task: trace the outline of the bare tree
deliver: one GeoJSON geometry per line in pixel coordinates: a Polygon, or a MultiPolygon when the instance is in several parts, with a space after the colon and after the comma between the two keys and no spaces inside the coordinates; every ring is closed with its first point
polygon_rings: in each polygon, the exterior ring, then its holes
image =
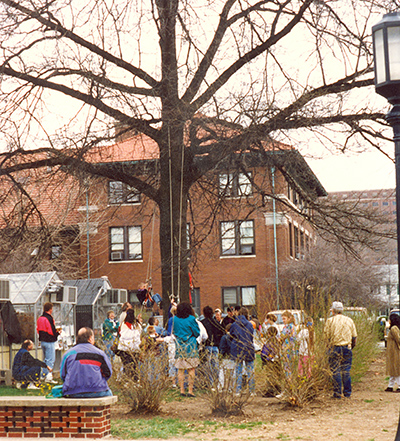
{"type": "MultiPolygon", "coordinates": [[[[159,211],[163,293],[164,299],[180,285],[180,299],[188,299],[187,257],[182,251],[190,188],[204,176],[221,166],[228,158],[246,151],[260,157],[266,156],[266,142],[292,140],[306,128],[327,143],[327,127],[344,150],[354,142],[369,143],[379,148],[386,137],[383,113],[371,106],[368,99],[372,84],[370,26],[375,14],[383,10],[382,2],[367,1],[218,0],[198,1],[172,0],[124,1],[110,2],[106,0],[81,2],[73,0],[0,0],[1,90],[0,128],[8,148],[0,157],[2,174],[11,177],[20,170],[61,165],[64,173],[80,170],[82,174],[121,181],[135,188],[157,204],[159,211]],[[104,145],[111,142],[112,130],[116,123],[125,130],[152,140],[158,147],[159,154],[150,181],[139,165],[92,161],[94,152],[104,155],[104,145]],[[228,120],[236,124],[229,126],[221,123],[228,120]]],[[[277,166],[283,171],[288,164],[276,155],[277,166]]]]}
{"type": "Polygon", "coordinates": [[[354,256],[347,254],[338,243],[333,244],[319,238],[309,254],[305,256],[304,260],[287,262],[281,269],[280,280],[281,286],[289,305],[295,305],[300,308],[304,308],[314,315],[324,316],[328,311],[333,300],[340,300],[347,306],[360,306],[374,309],[379,306],[380,301],[376,294],[376,287],[382,285],[383,276],[378,266],[374,265],[375,262],[368,259],[358,259],[354,256]]]}

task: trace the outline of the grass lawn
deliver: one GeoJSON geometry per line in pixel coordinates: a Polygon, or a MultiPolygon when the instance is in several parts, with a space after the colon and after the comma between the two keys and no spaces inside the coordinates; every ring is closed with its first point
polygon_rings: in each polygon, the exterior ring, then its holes
{"type": "Polygon", "coordinates": [[[16,387],[6,386],[1,385],[0,388],[0,396],[43,396],[47,395],[50,391],[53,385],[43,384],[40,390],[17,389],[16,387]]]}
{"type": "Polygon", "coordinates": [[[155,438],[165,439],[182,436],[190,432],[199,434],[204,433],[213,433],[220,429],[230,430],[231,429],[242,429],[251,431],[256,426],[261,426],[263,422],[248,422],[238,424],[234,423],[211,421],[206,420],[197,422],[190,422],[177,419],[165,419],[157,417],[150,419],[137,419],[111,420],[111,432],[112,436],[117,436],[126,439],[132,439],[155,438]]]}

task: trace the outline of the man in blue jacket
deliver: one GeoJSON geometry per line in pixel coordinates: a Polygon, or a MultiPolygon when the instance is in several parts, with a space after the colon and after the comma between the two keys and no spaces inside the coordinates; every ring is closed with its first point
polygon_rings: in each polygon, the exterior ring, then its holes
{"type": "Polygon", "coordinates": [[[49,373],[53,370],[42,361],[33,357],[29,352],[35,347],[32,341],[28,339],[23,342],[21,348],[15,356],[12,367],[12,373],[13,377],[17,382],[17,388],[38,389],[40,388],[33,383],[37,383],[44,377],[43,370],[46,369],[49,373]]]}
{"type": "Polygon", "coordinates": [[[92,398],[97,397],[112,396],[112,393],[108,386],[107,382],[111,376],[112,372],[112,368],[110,360],[103,351],[94,346],[94,334],[91,328],[85,327],[78,330],[76,345],[67,351],[62,359],[61,368],[61,377],[64,382],[63,387],[63,396],[73,398],[92,398]]]}
{"type": "Polygon", "coordinates": [[[243,365],[245,365],[249,388],[249,393],[254,394],[255,387],[254,368],[255,352],[253,338],[254,329],[253,326],[248,319],[249,315],[247,308],[242,307],[235,321],[231,326],[229,332],[232,338],[231,345],[231,358],[235,361],[236,369],[236,393],[241,393],[242,385],[243,365]]]}

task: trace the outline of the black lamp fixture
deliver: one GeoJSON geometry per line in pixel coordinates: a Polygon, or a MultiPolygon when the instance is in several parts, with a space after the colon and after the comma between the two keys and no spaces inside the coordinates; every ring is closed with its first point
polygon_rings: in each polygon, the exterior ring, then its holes
{"type": "Polygon", "coordinates": [[[372,27],[374,55],[375,81],[376,92],[388,99],[389,102],[394,105],[400,103],[400,12],[395,12],[384,15],[381,21],[372,27]]]}
{"type": "MultiPolygon", "coordinates": [[[[375,87],[377,93],[385,97],[389,102],[393,106],[386,116],[386,119],[393,129],[394,135],[393,139],[395,144],[396,193],[397,242],[398,270],[398,282],[400,287],[400,273],[399,269],[400,255],[400,12],[393,12],[383,16],[382,20],[372,27],[374,57],[375,87]]],[[[395,441],[400,441],[400,418],[396,435],[395,441]]]]}

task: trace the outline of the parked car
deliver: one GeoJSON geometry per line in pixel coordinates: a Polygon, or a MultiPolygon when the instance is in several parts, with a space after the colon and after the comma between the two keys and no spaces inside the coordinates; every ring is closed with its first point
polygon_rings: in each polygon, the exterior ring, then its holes
{"type": "Polygon", "coordinates": [[[306,315],[304,310],[300,310],[286,309],[288,310],[283,310],[269,311],[269,313],[273,314],[277,317],[277,321],[276,324],[279,330],[279,332],[281,332],[284,326],[283,320],[282,319],[282,315],[284,311],[287,311],[293,314],[295,322],[295,326],[298,331],[299,329],[301,324],[304,323],[306,315]]]}
{"type": "Polygon", "coordinates": [[[368,319],[369,317],[368,311],[367,308],[363,307],[344,307],[343,314],[353,319],[356,318],[360,318],[362,317],[368,319]]]}

